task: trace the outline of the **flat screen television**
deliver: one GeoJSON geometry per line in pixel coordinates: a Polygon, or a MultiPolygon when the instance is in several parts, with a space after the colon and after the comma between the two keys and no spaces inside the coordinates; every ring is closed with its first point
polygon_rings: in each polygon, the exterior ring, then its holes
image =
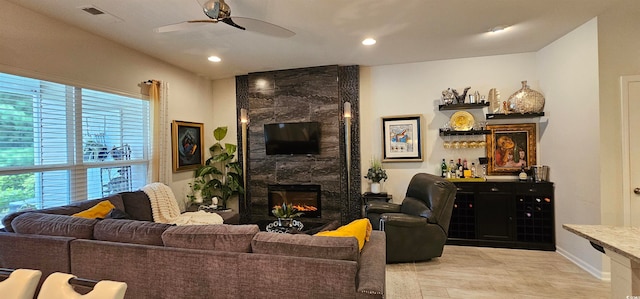
{"type": "Polygon", "coordinates": [[[266,151],[266,155],[279,155],[302,154],[320,154],[320,122],[297,122],[295,123],[273,123],[264,125],[264,135],[266,151]]]}

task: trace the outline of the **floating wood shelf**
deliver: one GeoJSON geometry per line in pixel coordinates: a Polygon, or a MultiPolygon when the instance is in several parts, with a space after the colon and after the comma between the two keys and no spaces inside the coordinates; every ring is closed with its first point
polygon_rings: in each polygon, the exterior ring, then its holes
{"type": "Polygon", "coordinates": [[[491,134],[491,130],[476,130],[462,131],[448,130],[444,130],[440,129],[440,136],[444,136],[463,135],[482,135],[491,134]]]}
{"type": "Polygon", "coordinates": [[[473,104],[469,103],[455,104],[443,105],[439,105],[439,109],[440,111],[445,110],[455,110],[476,109],[480,109],[486,107],[487,107],[491,104],[488,102],[484,102],[486,103],[475,103],[473,104]]]}
{"type": "Polygon", "coordinates": [[[540,112],[536,113],[520,113],[500,114],[486,114],[486,118],[487,120],[494,119],[507,119],[528,118],[532,118],[544,116],[544,112],[540,112]]]}

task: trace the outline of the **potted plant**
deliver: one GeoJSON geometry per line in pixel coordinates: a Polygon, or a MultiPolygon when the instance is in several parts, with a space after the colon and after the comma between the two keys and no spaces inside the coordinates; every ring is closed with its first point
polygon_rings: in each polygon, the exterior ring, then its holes
{"type": "Polygon", "coordinates": [[[363,177],[371,181],[370,187],[371,185],[371,193],[380,193],[380,182],[388,179],[386,172],[382,167],[381,160],[374,158],[372,158],[370,167],[367,172],[367,174],[363,177]]]}
{"type": "Polygon", "coordinates": [[[282,203],[282,205],[276,205],[272,211],[273,215],[278,218],[278,226],[293,226],[293,218],[301,216],[303,213],[298,211],[291,203],[282,203]]]}
{"type": "Polygon", "coordinates": [[[205,203],[210,204],[214,196],[219,198],[218,205],[220,209],[226,209],[228,199],[233,195],[242,194],[245,192],[243,185],[242,170],[241,164],[235,159],[235,155],[237,148],[236,144],[224,143],[220,143],[226,136],[228,128],[225,126],[216,128],[213,133],[216,143],[209,148],[211,157],[206,160],[205,164],[199,167],[195,172],[195,179],[190,185],[192,189],[192,195],[189,196],[192,201],[196,201],[201,197],[205,203]]]}

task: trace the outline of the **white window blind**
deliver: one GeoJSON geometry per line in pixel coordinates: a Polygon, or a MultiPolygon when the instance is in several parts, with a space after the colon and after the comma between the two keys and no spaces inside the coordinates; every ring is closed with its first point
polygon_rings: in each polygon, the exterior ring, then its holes
{"type": "Polygon", "coordinates": [[[11,212],[27,209],[37,209],[68,204],[72,202],[103,197],[117,192],[137,190],[147,183],[150,156],[149,102],[145,100],[55,83],[0,73],[0,218],[11,212]]]}

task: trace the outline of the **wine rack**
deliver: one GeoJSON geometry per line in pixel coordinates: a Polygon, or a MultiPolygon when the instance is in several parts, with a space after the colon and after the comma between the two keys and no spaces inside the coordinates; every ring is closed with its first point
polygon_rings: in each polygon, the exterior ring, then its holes
{"type": "Polygon", "coordinates": [[[457,192],[452,213],[447,244],[455,245],[476,246],[545,250],[555,250],[554,202],[553,182],[507,182],[503,181],[497,182],[454,182],[457,188],[457,192]]]}
{"type": "Polygon", "coordinates": [[[536,190],[536,192],[524,190],[521,194],[517,194],[516,208],[517,236],[517,241],[546,243],[553,242],[554,220],[554,208],[551,190],[536,190]]]}
{"type": "Polygon", "coordinates": [[[449,230],[449,238],[474,239],[476,235],[475,232],[475,221],[474,198],[472,193],[457,193],[454,204],[449,230]]]}

